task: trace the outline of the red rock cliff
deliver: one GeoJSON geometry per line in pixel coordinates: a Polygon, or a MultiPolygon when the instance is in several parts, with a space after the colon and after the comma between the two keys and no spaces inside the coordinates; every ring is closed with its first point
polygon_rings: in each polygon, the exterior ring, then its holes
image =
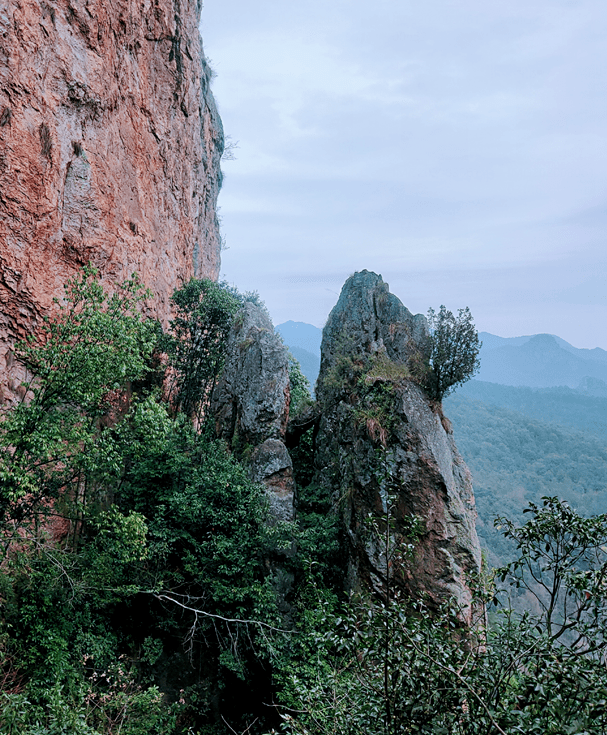
{"type": "Polygon", "coordinates": [[[62,292],[63,283],[83,264],[93,262],[109,284],[137,271],[156,295],[156,308],[161,319],[168,315],[168,299],[175,286],[193,276],[218,277],[220,247],[215,204],[221,181],[219,161],[223,148],[223,132],[209,87],[210,74],[198,30],[201,4],[191,0],[78,0],[4,0],[0,5],[0,377],[6,374],[11,344],[28,330],[62,292]]]}

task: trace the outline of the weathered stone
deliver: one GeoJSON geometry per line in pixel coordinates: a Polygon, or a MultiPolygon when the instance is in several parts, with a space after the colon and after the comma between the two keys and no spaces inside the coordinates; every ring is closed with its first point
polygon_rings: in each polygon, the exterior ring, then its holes
{"type": "MultiPolygon", "coordinates": [[[[344,286],[338,302],[331,312],[324,328],[321,349],[321,367],[316,389],[317,396],[322,404],[327,379],[331,377],[339,357],[349,357],[357,359],[361,356],[383,353],[394,363],[407,364],[411,358],[425,353],[428,348],[428,327],[424,315],[412,315],[377,274],[364,270],[350,277],[344,286]]],[[[327,389],[332,394],[336,388],[331,384],[327,389]]]]}
{"type": "Polygon", "coordinates": [[[217,434],[225,439],[233,449],[249,466],[252,479],[262,482],[268,487],[271,515],[278,520],[291,520],[293,516],[294,486],[292,463],[284,443],[289,413],[289,393],[288,352],[281,340],[275,333],[270,319],[264,309],[248,302],[235,318],[226,346],[227,357],[223,373],[213,395],[211,409],[216,421],[217,434]]]}
{"type": "Polygon", "coordinates": [[[238,451],[244,451],[247,446],[254,447],[269,438],[284,439],[288,419],[289,401],[288,353],[280,338],[276,335],[271,321],[264,309],[252,303],[247,303],[235,318],[226,346],[227,358],[222,376],[214,392],[212,411],[216,418],[217,432],[238,451]]]}
{"type": "MultiPolygon", "coordinates": [[[[154,294],[154,314],[166,321],[172,290],[192,276],[218,277],[220,244],[215,204],[221,181],[219,162],[223,147],[223,132],[209,85],[211,74],[203,53],[199,30],[201,3],[178,0],[120,0],[115,3],[92,0],[77,4],[70,1],[8,0],[0,5],[0,376],[5,376],[11,364],[11,344],[31,331],[52,305],[53,297],[62,297],[64,282],[88,261],[99,268],[107,286],[123,280],[136,270],[154,294]]],[[[5,384],[0,386],[11,398],[15,391],[5,384]]]]}
{"type": "Polygon", "coordinates": [[[349,586],[384,591],[386,584],[386,545],[370,530],[370,517],[385,518],[387,503],[393,504],[394,524],[392,540],[403,547],[410,542],[408,518],[417,517],[423,525],[412,558],[406,563],[394,563],[391,569],[392,582],[411,596],[425,599],[432,607],[454,597],[462,608],[462,617],[469,622],[471,613],[471,583],[480,571],[481,555],[475,528],[475,507],[470,475],[455,446],[452,435],[445,429],[441,407],[431,402],[409,375],[409,367],[422,361],[428,345],[427,327],[423,315],[412,316],[377,275],[366,271],[353,275],[344,285],[339,301],[329,318],[323,334],[321,371],[317,390],[322,415],[316,440],[317,482],[329,492],[339,510],[349,543],[349,586]]]}
{"type": "Polygon", "coordinates": [[[282,441],[275,439],[268,439],[253,450],[250,462],[250,472],[253,480],[262,483],[267,487],[270,505],[270,514],[274,519],[284,521],[292,521],[294,514],[293,502],[294,498],[295,484],[293,476],[293,466],[288,450],[282,441]]]}

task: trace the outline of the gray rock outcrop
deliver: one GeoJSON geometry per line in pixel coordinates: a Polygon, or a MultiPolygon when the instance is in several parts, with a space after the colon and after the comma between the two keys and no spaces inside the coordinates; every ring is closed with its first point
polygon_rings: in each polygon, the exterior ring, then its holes
{"type": "Polygon", "coordinates": [[[268,489],[271,515],[278,520],[293,520],[294,484],[292,462],[284,442],[287,428],[290,400],[287,349],[275,332],[270,319],[264,309],[252,303],[246,303],[235,318],[226,346],[227,357],[223,374],[213,394],[211,411],[215,417],[217,434],[225,439],[234,451],[249,467],[252,479],[264,483],[268,489]]]}
{"type": "Polygon", "coordinates": [[[389,573],[392,583],[412,597],[425,599],[431,608],[452,597],[458,602],[463,620],[471,622],[471,584],[480,571],[481,555],[475,528],[476,513],[470,475],[456,448],[441,406],[430,401],[412,377],[428,353],[428,334],[426,320],[422,315],[413,316],[390,291],[379,275],[364,270],[348,279],[324,329],[317,393],[321,415],[316,442],[316,482],[334,498],[348,539],[349,588],[375,589],[380,595],[386,588],[386,548],[370,530],[370,518],[381,518],[391,504],[394,516],[390,543],[405,549],[410,542],[414,548],[410,560],[395,562],[389,573]],[[412,516],[421,520],[421,530],[415,540],[409,536],[412,516]]]}

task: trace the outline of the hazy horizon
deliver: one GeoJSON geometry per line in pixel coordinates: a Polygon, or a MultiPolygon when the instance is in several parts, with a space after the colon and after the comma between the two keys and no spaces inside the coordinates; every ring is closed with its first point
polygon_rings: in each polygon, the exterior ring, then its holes
{"type": "Polygon", "coordinates": [[[450,309],[470,306],[479,330],[506,337],[543,333],[556,334],[578,348],[607,347],[607,209],[604,204],[607,175],[606,6],[596,0],[568,0],[482,3],[478,0],[409,1],[313,0],[295,5],[263,0],[253,6],[241,0],[206,0],[201,28],[206,52],[218,74],[213,88],[226,132],[237,143],[236,160],[224,162],[225,182],[219,201],[228,250],[223,253],[222,276],[245,290],[258,289],[277,324],[291,319],[322,326],[348,274],[366,268],[381,274],[392,290],[414,314],[444,304],[450,309]]]}

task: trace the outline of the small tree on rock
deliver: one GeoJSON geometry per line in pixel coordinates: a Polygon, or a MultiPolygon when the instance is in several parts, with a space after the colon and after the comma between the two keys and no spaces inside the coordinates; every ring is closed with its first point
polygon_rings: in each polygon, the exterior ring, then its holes
{"type": "Polygon", "coordinates": [[[469,308],[459,309],[457,317],[442,304],[437,314],[431,307],[428,312],[431,350],[429,360],[429,367],[425,380],[425,387],[432,400],[440,401],[458,386],[471,379],[480,367],[479,352],[482,346],[469,308]]]}

